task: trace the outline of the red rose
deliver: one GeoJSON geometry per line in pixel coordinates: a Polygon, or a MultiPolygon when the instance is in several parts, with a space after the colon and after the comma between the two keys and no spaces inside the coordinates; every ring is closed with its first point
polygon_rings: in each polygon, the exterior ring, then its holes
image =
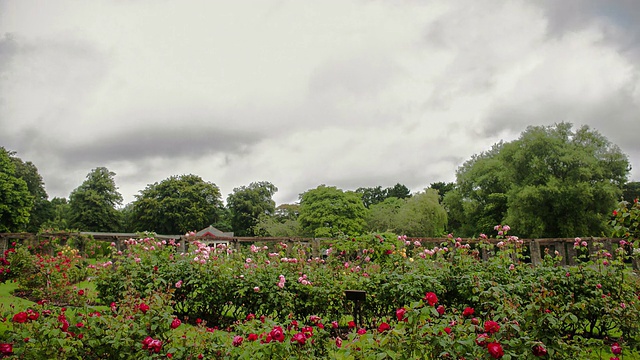
{"type": "Polygon", "coordinates": [[[444,330],[447,334],[450,334],[452,330],[451,329],[450,327],[445,327],[444,330]]]}
{"type": "Polygon", "coordinates": [[[379,325],[378,332],[380,332],[381,333],[390,329],[390,325],[388,323],[384,322],[379,325]]]}
{"type": "Polygon", "coordinates": [[[462,315],[466,317],[469,316],[473,315],[475,311],[474,310],[474,309],[470,307],[466,307],[463,311],[462,315]]]}
{"type": "Polygon", "coordinates": [[[28,319],[33,321],[37,320],[40,314],[37,312],[30,309],[28,309],[27,312],[28,319]]]}
{"type": "Polygon", "coordinates": [[[486,342],[489,337],[489,335],[485,333],[478,335],[475,341],[478,346],[486,346],[487,344],[487,342],[486,342]]]}
{"type": "Polygon", "coordinates": [[[178,318],[174,318],[172,322],[171,323],[170,327],[173,329],[174,329],[178,328],[181,324],[181,322],[178,318]]]}
{"type": "Polygon", "coordinates": [[[234,336],[232,344],[235,347],[237,347],[241,345],[243,341],[244,340],[242,336],[234,336]]]}
{"type": "Polygon", "coordinates": [[[304,337],[310,338],[313,334],[313,328],[309,326],[301,328],[301,332],[306,336],[304,337]]]}
{"type": "Polygon", "coordinates": [[[303,333],[299,332],[301,333],[297,333],[291,338],[291,342],[293,343],[297,343],[300,345],[304,345],[306,341],[307,338],[306,337],[303,333]]]}
{"type": "Polygon", "coordinates": [[[273,340],[275,340],[279,342],[283,342],[285,338],[283,328],[279,326],[275,326],[271,331],[269,334],[273,340]]]}
{"type": "Polygon", "coordinates": [[[485,320],[484,327],[485,331],[492,334],[498,332],[500,328],[500,325],[496,322],[491,320],[487,320],[486,322],[485,320]]]}
{"type": "Polygon", "coordinates": [[[502,346],[497,342],[492,342],[487,345],[487,348],[489,353],[494,359],[498,359],[502,357],[504,353],[502,346]]]}
{"type": "Polygon", "coordinates": [[[436,309],[439,314],[442,315],[445,313],[445,307],[443,305],[439,305],[436,309]]]}
{"type": "Polygon", "coordinates": [[[437,303],[438,299],[435,293],[431,292],[429,292],[425,294],[424,300],[428,302],[430,306],[434,306],[437,303]]]}
{"type": "Polygon", "coordinates": [[[7,356],[12,354],[13,352],[12,344],[8,343],[0,343],[0,354],[4,355],[2,356],[7,356]]]}
{"type": "Polygon", "coordinates": [[[258,335],[254,333],[250,333],[247,338],[247,340],[252,341],[256,341],[258,339],[258,335]]]}
{"type": "Polygon", "coordinates": [[[353,321],[349,321],[348,324],[349,329],[355,328],[356,326],[355,322],[353,321]]]}
{"type": "Polygon", "coordinates": [[[83,296],[84,294],[84,290],[79,290],[78,293],[79,296],[83,296]]]}
{"type": "Polygon", "coordinates": [[[616,342],[611,345],[611,350],[613,354],[617,355],[621,353],[622,351],[622,349],[618,343],[616,342]]]}
{"type": "Polygon", "coordinates": [[[18,323],[24,323],[27,321],[28,317],[27,313],[25,312],[20,312],[16,314],[13,317],[12,321],[18,323]]]}
{"type": "Polygon", "coordinates": [[[357,330],[357,334],[362,335],[366,334],[366,329],[362,328],[361,328],[357,330]]]}
{"type": "Polygon", "coordinates": [[[141,312],[146,313],[150,308],[147,304],[143,303],[141,303],[138,307],[140,311],[143,311],[141,312]]]}
{"type": "Polygon", "coordinates": [[[542,357],[546,355],[547,355],[547,351],[545,347],[541,345],[535,345],[532,350],[534,356],[542,357]]]}
{"type": "Polygon", "coordinates": [[[396,316],[398,321],[402,321],[404,318],[406,311],[404,308],[401,308],[396,311],[396,316]]]}

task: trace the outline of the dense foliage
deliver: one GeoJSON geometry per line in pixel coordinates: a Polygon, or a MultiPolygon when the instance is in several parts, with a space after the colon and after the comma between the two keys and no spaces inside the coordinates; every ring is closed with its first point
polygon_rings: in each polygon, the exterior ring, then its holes
{"type": "Polygon", "coordinates": [[[12,158],[16,169],[15,176],[25,181],[32,200],[32,207],[30,213],[29,222],[25,230],[29,232],[37,232],[40,228],[52,215],[52,206],[48,200],[48,196],[44,186],[44,182],[35,165],[29,161],[24,162],[23,160],[14,155],[12,158]]]}
{"type": "Polygon", "coordinates": [[[201,229],[216,223],[220,218],[223,207],[220,190],[216,184],[204,181],[200,176],[190,175],[173,176],[160,182],[149,185],[137,195],[131,210],[135,231],[152,231],[162,234],[180,234],[192,229],[201,229]]]}
{"type": "Polygon", "coordinates": [[[114,178],[115,174],[104,167],[99,167],[92,170],[87,176],[84,182],[70,194],[69,204],[71,213],[70,224],[72,228],[76,228],[85,231],[100,231],[104,232],[117,231],[121,220],[120,213],[114,208],[122,203],[122,196],[117,190],[114,178]]]}
{"type": "Polygon", "coordinates": [[[528,127],[516,141],[496,144],[489,150],[464,163],[458,170],[456,188],[445,195],[444,201],[449,211],[449,216],[455,219],[460,227],[454,230],[461,235],[470,235],[489,231],[493,224],[507,222],[513,224],[521,237],[554,237],[589,236],[599,235],[606,231],[610,213],[621,195],[621,188],[625,182],[630,169],[627,157],[613,144],[596,131],[584,126],[573,132],[571,124],[561,123],[553,126],[528,127]]]}
{"type": "Polygon", "coordinates": [[[227,201],[227,207],[231,214],[231,226],[236,236],[255,236],[254,228],[261,214],[269,216],[275,212],[275,202],[272,198],[277,191],[277,187],[270,183],[265,181],[253,182],[249,185],[233,189],[233,193],[228,196],[227,201]]]}
{"type": "Polygon", "coordinates": [[[373,205],[380,203],[389,198],[405,199],[411,197],[411,193],[409,189],[403,184],[398,183],[392,187],[388,187],[383,189],[382,186],[370,187],[361,187],[355,190],[356,193],[362,194],[362,201],[366,208],[369,208],[373,205]]]}
{"type": "MultiPolygon", "coordinates": [[[[72,291],[73,299],[87,305],[73,314],[43,301],[27,309],[12,309],[3,315],[11,322],[0,343],[0,352],[23,358],[74,358],[91,359],[176,357],[181,358],[308,358],[367,359],[371,358],[484,359],[585,358],[590,350],[610,346],[612,354],[629,353],[640,346],[640,283],[628,274],[624,262],[628,243],[621,243],[611,254],[596,242],[590,245],[576,238],[576,252],[587,251],[576,266],[560,267],[558,255],[547,254],[542,265],[533,268],[527,264],[523,244],[518,238],[506,235],[510,228],[500,225],[501,239],[480,238],[477,245],[468,245],[453,237],[433,249],[405,236],[379,234],[333,241],[327,245],[327,257],[314,257],[309,247],[280,243],[272,247],[262,243],[238,250],[221,245],[211,248],[195,241],[186,254],[178,252],[178,243],[151,238],[131,239],[121,251],[112,243],[112,259],[96,266],[100,295],[109,308],[95,311],[83,289],[72,291]],[[361,305],[362,321],[351,320],[354,303],[345,299],[344,290],[366,290],[366,299],[361,305]],[[484,263],[478,257],[483,249],[494,255],[484,263]],[[195,327],[185,327],[182,322],[189,322],[195,327]]],[[[37,270],[61,278],[73,268],[73,250],[60,251],[50,258],[29,253],[19,247],[6,255],[13,267],[31,258],[37,270]]],[[[26,274],[24,280],[41,289],[43,279],[26,274]]]]}
{"type": "Polygon", "coordinates": [[[15,163],[11,158],[12,153],[8,152],[4,147],[0,147],[0,232],[15,232],[24,230],[29,223],[30,213],[33,206],[33,197],[29,192],[26,182],[21,178],[17,176],[15,163]]]}
{"type": "Polygon", "coordinates": [[[332,237],[344,235],[357,235],[362,233],[365,223],[364,218],[366,211],[359,194],[351,191],[344,191],[333,186],[320,185],[317,188],[309,190],[300,195],[300,207],[299,220],[303,233],[315,237],[332,237]]]}

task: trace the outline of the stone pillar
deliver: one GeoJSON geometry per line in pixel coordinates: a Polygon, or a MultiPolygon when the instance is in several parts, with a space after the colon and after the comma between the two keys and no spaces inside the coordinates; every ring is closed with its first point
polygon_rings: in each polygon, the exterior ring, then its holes
{"type": "Polygon", "coordinates": [[[483,247],[481,250],[481,257],[483,261],[488,261],[489,257],[489,251],[485,248],[483,247]]]}
{"type": "Polygon", "coordinates": [[[570,265],[574,265],[578,262],[576,262],[577,252],[572,243],[567,246],[567,260],[566,264],[570,265]]]}
{"type": "Polygon", "coordinates": [[[567,265],[568,263],[566,247],[566,243],[564,242],[558,242],[554,244],[555,246],[556,251],[558,251],[560,257],[561,255],[562,257],[561,265],[567,265]]]}
{"type": "Polygon", "coordinates": [[[539,241],[535,239],[529,241],[530,252],[531,262],[533,266],[535,266],[541,264],[542,260],[541,258],[540,247],[539,241]]]}
{"type": "Polygon", "coordinates": [[[604,249],[613,255],[614,254],[613,249],[612,241],[611,239],[607,239],[603,241],[604,249]]]}
{"type": "Polygon", "coordinates": [[[321,253],[320,244],[320,239],[314,238],[312,241],[312,257],[319,257],[321,256],[320,251],[321,253]]]}

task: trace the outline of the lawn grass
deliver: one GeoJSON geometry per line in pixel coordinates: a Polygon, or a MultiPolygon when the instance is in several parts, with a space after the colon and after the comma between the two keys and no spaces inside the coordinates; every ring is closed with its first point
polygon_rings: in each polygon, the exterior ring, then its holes
{"type": "MultiPolygon", "coordinates": [[[[17,297],[13,296],[12,293],[18,286],[18,283],[9,282],[0,284],[0,317],[7,312],[11,313],[15,313],[26,309],[34,305],[35,303],[31,301],[17,297]]],[[[0,335],[4,333],[8,329],[11,327],[10,321],[2,321],[0,324],[0,335]]]]}

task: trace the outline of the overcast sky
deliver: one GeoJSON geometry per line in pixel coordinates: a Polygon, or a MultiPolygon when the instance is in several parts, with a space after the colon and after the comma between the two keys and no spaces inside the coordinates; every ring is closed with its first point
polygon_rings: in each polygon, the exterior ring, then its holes
{"type": "Polygon", "coordinates": [[[455,169],[472,155],[487,149],[499,140],[515,140],[528,125],[549,125],[563,121],[592,126],[627,153],[632,164],[631,181],[640,179],[640,0],[603,1],[410,1],[288,1],[92,0],[64,1],[0,0],[0,146],[17,152],[17,156],[36,165],[44,179],[49,196],[68,197],[92,169],[103,166],[116,173],[115,181],[127,204],[146,186],[174,175],[193,173],[219,186],[224,200],[233,189],[257,181],[270,181],[280,189],[274,198],[278,204],[296,201],[300,193],[324,183],[344,189],[401,183],[416,192],[438,181],[455,181],[455,169]]]}

